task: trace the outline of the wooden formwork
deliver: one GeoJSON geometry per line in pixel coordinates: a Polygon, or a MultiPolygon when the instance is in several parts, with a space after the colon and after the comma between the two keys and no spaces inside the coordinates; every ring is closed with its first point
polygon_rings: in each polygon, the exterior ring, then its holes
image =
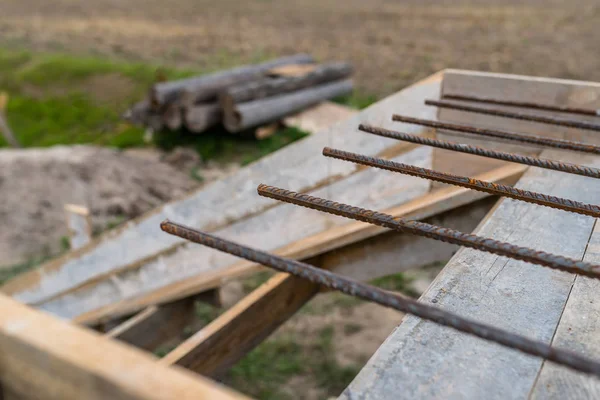
{"type": "MultiPolygon", "coordinates": [[[[528,97],[538,102],[599,108],[600,84],[448,70],[430,77],[374,105],[352,117],[245,168],[231,176],[154,211],[38,269],[18,277],[3,286],[0,332],[0,378],[6,398],[230,398],[243,397],[180,367],[208,377],[217,377],[250,351],[320,291],[318,285],[279,273],[161,359],[146,353],[179,334],[191,319],[193,301],[219,302],[218,287],[225,282],[259,270],[261,266],[212,251],[160,233],[159,222],[168,217],[289,258],[309,260],[312,264],[362,281],[449,259],[458,247],[405,234],[391,233],[380,227],[345,220],[257,197],[255,190],[259,183],[274,184],[402,217],[423,220],[469,232],[475,229],[489,236],[499,235],[536,248],[554,246],[576,257],[579,246],[585,249],[594,219],[511,201],[503,201],[488,214],[494,203],[487,194],[335,161],[321,157],[322,147],[329,146],[510,185],[515,184],[594,203],[590,178],[565,179],[560,173],[534,170],[525,166],[404,144],[358,132],[357,125],[363,123],[525,154],[541,154],[542,148],[476,138],[391,122],[392,113],[504,128],[527,133],[599,143],[594,133],[486,116],[476,116],[425,106],[423,101],[447,93],[470,93],[503,99],[528,97]],[[537,229],[552,229],[571,228],[572,240],[566,241],[537,229]],[[87,327],[111,326],[104,335],[93,332],[87,327]],[[62,321],[32,308],[46,311],[68,321],[62,321]],[[530,235],[517,235],[520,229],[532,231],[530,235]],[[535,226],[537,221],[559,221],[535,226]],[[27,384],[39,377],[40,384],[27,384]],[[54,331],[57,339],[46,338],[54,331]],[[517,222],[505,222],[511,215],[517,222]]],[[[423,298],[479,316],[473,295],[487,300],[484,321],[538,335],[551,342],[550,332],[561,328],[559,311],[570,298],[565,289],[570,282],[558,273],[541,269],[522,272],[520,262],[499,265],[498,257],[476,256],[461,248],[423,298]],[[493,287],[508,265],[517,269],[519,279],[561,281],[556,285],[541,285],[537,292],[529,294],[517,278],[501,282],[507,287],[493,287]],[[536,320],[533,327],[524,326],[532,296],[547,297],[554,317],[536,320]],[[464,268],[475,263],[498,275],[483,283],[480,273],[464,268]],[[461,288],[457,299],[451,295],[456,287],[461,288]],[[511,291],[509,302],[502,290],[511,291]]],[[[492,368],[515,369],[508,364],[515,362],[530,375],[543,371],[541,363],[521,362],[519,353],[486,352],[490,344],[456,336],[455,342],[467,343],[472,349],[453,375],[444,370],[442,385],[455,385],[469,395],[494,390],[502,394],[523,395],[527,383],[509,392],[500,390],[492,368]],[[501,359],[482,366],[473,361],[482,354],[501,359]],[[474,382],[481,382],[476,391],[470,385],[474,382]]],[[[343,396],[377,389],[383,399],[400,389],[389,383],[406,371],[401,362],[398,367],[381,369],[381,358],[395,365],[389,358],[401,341],[415,341],[414,350],[423,336],[432,335],[418,350],[433,353],[448,331],[411,317],[391,336],[343,396]]],[[[432,356],[420,358],[417,350],[406,354],[406,362],[422,375],[409,376],[413,385],[424,385],[432,390],[407,391],[404,397],[426,397],[442,393],[430,375],[428,362],[441,362],[432,356]]],[[[572,153],[543,150],[548,158],[573,160],[572,153]]],[[[578,163],[595,163],[597,157],[576,155],[578,163]]],[[[450,350],[459,353],[463,347],[455,346],[450,350]]]]}

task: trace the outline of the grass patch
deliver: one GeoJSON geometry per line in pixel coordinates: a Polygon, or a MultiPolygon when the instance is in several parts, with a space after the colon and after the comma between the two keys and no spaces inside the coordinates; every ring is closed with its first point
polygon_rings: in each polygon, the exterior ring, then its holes
{"type": "MultiPolygon", "coordinates": [[[[159,76],[166,79],[177,79],[232,66],[235,60],[225,54],[216,56],[213,68],[201,70],[177,69],[154,65],[113,61],[97,57],[78,57],[62,54],[41,54],[0,48],[0,91],[5,91],[10,95],[6,112],[9,123],[23,147],[44,147],[62,144],[91,144],[122,148],[147,146],[142,128],[130,126],[121,120],[121,115],[130,105],[144,97],[149,87],[159,76]]],[[[154,135],[153,144],[167,151],[181,145],[193,148],[206,160],[214,160],[218,162],[235,162],[245,165],[308,135],[294,128],[287,128],[261,141],[242,135],[232,135],[219,128],[201,135],[190,134],[185,132],[159,132],[154,135]]],[[[375,101],[375,97],[355,94],[333,100],[340,103],[359,108],[363,108],[375,101]]],[[[0,137],[0,147],[6,147],[7,143],[0,137]]],[[[264,55],[257,55],[257,62],[265,59],[264,55]]]]}
{"type": "Polygon", "coordinates": [[[229,385],[258,399],[265,400],[281,400],[294,398],[281,391],[280,387],[292,377],[305,371],[305,357],[303,353],[303,348],[290,337],[279,337],[265,341],[240,361],[229,371],[227,379],[229,385]]]}
{"type": "Polygon", "coordinates": [[[246,278],[242,282],[242,288],[245,294],[249,294],[250,293],[269,280],[275,273],[275,272],[269,270],[265,270],[256,273],[246,278]]]}
{"type": "Polygon", "coordinates": [[[360,369],[361,365],[342,366],[335,360],[334,349],[335,332],[333,326],[326,326],[315,335],[314,340],[310,342],[294,340],[295,334],[278,335],[265,341],[234,366],[229,372],[225,380],[228,385],[255,398],[263,400],[285,400],[299,397],[291,393],[282,391],[280,387],[285,387],[290,379],[301,376],[323,391],[326,396],[338,396],[356,375],[360,369]]]}

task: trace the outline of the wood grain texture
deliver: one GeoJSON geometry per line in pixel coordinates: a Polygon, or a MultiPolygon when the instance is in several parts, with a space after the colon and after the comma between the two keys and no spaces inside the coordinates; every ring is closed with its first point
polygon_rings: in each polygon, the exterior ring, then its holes
{"type": "MultiPolygon", "coordinates": [[[[596,109],[600,106],[600,83],[542,78],[525,76],[454,70],[445,70],[441,94],[460,94],[486,97],[508,101],[524,101],[557,106],[581,106],[596,109]]],[[[596,144],[600,143],[600,137],[593,132],[532,122],[439,108],[438,113],[438,120],[489,128],[494,128],[545,137],[576,140],[596,144]]],[[[505,164],[507,162],[437,149],[434,152],[434,168],[461,175],[470,175],[483,172],[505,164]]],[[[445,140],[470,144],[486,148],[521,154],[538,155],[544,148],[535,145],[448,131],[438,131],[438,138],[445,140]]],[[[528,110],[506,106],[478,104],[488,108],[514,110],[524,113],[561,117],[565,114],[548,111],[528,110]]],[[[597,121],[597,117],[577,117],[582,120],[597,121]]]]}
{"type": "MultiPolygon", "coordinates": [[[[226,178],[206,186],[178,200],[165,204],[118,229],[108,232],[85,247],[50,262],[35,270],[11,280],[1,287],[1,291],[27,303],[39,303],[62,294],[91,280],[109,276],[112,272],[136,267],[173,251],[184,243],[182,239],[167,235],[160,231],[159,224],[164,219],[184,221],[189,225],[211,231],[235,221],[257,215],[277,204],[274,200],[262,198],[255,194],[257,185],[264,182],[298,191],[307,191],[344,178],[356,172],[359,168],[349,163],[335,162],[320,155],[324,146],[336,147],[369,155],[377,155],[398,144],[393,140],[364,134],[357,129],[358,123],[367,123],[392,129],[391,114],[402,107],[404,113],[422,118],[435,118],[435,110],[423,105],[423,99],[439,95],[440,74],[414,85],[375,104],[349,119],[329,127],[319,134],[294,143],[279,151],[271,154],[226,178]]],[[[408,132],[419,134],[430,132],[414,125],[408,132]]]]}
{"type": "MultiPolygon", "coordinates": [[[[228,280],[254,272],[260,269],[259,265],[245,261],[239,261],[227,268],[207,273],[199,274],[183,281],[178,281],[146,294],[119,302],[79,316],[75,320],[79,322],[88,324],[98,322],[109,316],[121,315],[133,312],[148,305],[170,301],[188,296],[219,285],[228,280]]],[[[306,259],[326,252],[386,232],[383,228],[359,222],[352,222],[307,237],[301,240],[290,243],[275,250],[277,254],[298,259],[306,259]]],[[[417,198],[405,204],[385,210],[388,214],[416,219],[422,219],[477,200],[488,196],[484,193],[472,191],[463,188],[450,187],[417,198]]],[[[480,178],[494,182],[513,184],[527,168],[521,165],[511,165],[481,176],[480,178]]]]}
{"type": "MultiPolygon", "coordinates": [[[[552,341],[553,346],[566,348],[594,359],[600,359],[600,301],[597,296],[600,291],[600,281],[581,276],[577,276],[571,291],[559,325],[552,341]]],[[[534,399],[595,399],[600,398],[600,380],[550,363],[545,362],[530,397],[534,399]]],[[[596,223],[585,253],[584,260],[589,262],[600,263],[600,225],[596,223]]]]}
{"type": "MultiPolygon", "coordinates": [[[[239,360],[287,320],[319,291],[319,286],[280,272],[234,306],[184,342],[161,360],[162,363],[180,365],[206,376],[218,376],[239,360]]],[[[317,265],[355,279],[368,280],[400,272],[450,258],[458,246],[411,235],[391,232],[371,238],[358,244],[353,244],[318,257],[317,265]]],[[[495,199],[488,198],[471,205],[461,207],[430,219],[428,222],[441,224],[465,231],[471,231],[494,204],[495,199]]]]}
{"type": "Polygon", "coordinates": [[[285,274],[277,274],[267,282],[251,293],[206,327],[198,332],[159,361],[167,365],[176,364],[206,376],[216,376],[223,372],[237,361],[274,331],[278,326],[289,318],[303,305],[319,291],[319,287],[311,282],[285,274]]]}
{"type": "Polygon", "coordinates": [[[168,368],[157,363],[155,357],[120,343],[105,338],[91,331],[83,329],[27,307],[4,295],[0,296],[0,381],[12,398],[29,399],[71,400],[92,399],[113,399],[117,400],[184,399],[244,399],[245,397],[206,379],[174,367],[168,368]]]}
{"type": "MultiPolygon", "coordinates": [[[[543,360],[413,317],[409,315],[385,342],[342,395],[342,399],[417,398],[447,398],[451,399],[480,398],[493,399],[526,398],[532,389],[543,360]]],[[[443,309],[547,343],[551,342],[570,292],[574,279],[573,275],[470,249],[462,248],[451,260],[422,297],[420,301],[434,303],[443,309]]],[[[480,235],[577,259],[582,258],[595,221],[593,218],[504,199],[491,215],[475,232],[480,235]]],[[[600,194],[600,188],[591,178],[567,177],[557,172],[531,168],[520,181],[516,187],[593,202],[600,194]]],[[[545,156],[597,166],[600,162],[599,158],[548,151],[544,151],[545,156]]]]}

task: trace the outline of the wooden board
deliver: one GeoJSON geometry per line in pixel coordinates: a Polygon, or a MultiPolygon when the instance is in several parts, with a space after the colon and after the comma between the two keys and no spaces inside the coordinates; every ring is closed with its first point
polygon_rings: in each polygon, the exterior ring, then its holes
{"type": "Polygon", "coordinates": [[[2,387],[11,398],[28,399],[72,400],[91,399],[139,400],[162,399],[213,399],[218,400],[247,398],[224,387],[182,369],[159,365],[153,356],[120,343],[104,338],[96,333],[73,325],[27,307],[4,295],[0,295],[0,380],[2,387]]]}
{"type": "MultiPolygon", "coordinates": [[[[595,109],[600,108],[600,83],[588,82],[480,72],[456,70],[445,70],[442,86],[442,95],[451,94],[460,94],[492,98],[507,101],[523,101],[558,106],[580,106],[595,109]]],[[[600,143],[600,136],[595,132],[499,117],[447,109],[438,108],[438,120],[476,126],[500,129],[547,137],[576,140],[596,144],[600,143]]],[[[461,175],[471,175],[495,168],[507,162],[437,149],[434,152],[434,168],[461,175]]],[[[445,140],[471,144],[486,148],[522,154],[538,154],[544,149],[532,145],[447,131],[438,131],[438,138],[445,140]]],[[[512,107],[476,103],[487,108],[514,110],[525,113],[565,118],[565,114],[538,110],[528,110],[512,107]]],[[[600,121],[598,117],[576,116],[580,120],[600,121]]],[[[459,102],[467,104],[476,104],[469,102],[459,102]]]]}
{"type": "MultiPolygon", "coordinates": [[[[234,306],[184,342],[161,360],[162,363],[180,365],[206,376],[219,376],[273,332],[319,291],[319,286],[280,272],[234,306]]],[[[429,264],[449,259],[458,246],[411,235],[390,232],[368,239],[358,244],[352,244],[315,258],[310,263],[356,279],[369,280],[429,264]]],[[[490,198],[450,211],[429,221],[465,231],[471,231],[495,203],[495,199],[490,198]]]]}
{"type": "MultiPolygon", "coordinates": [[[[553,346],[569,349],[594,359],[600,359],[600,305],[598,298],[600,291],[600,281],[581,276],[577,276],[570,292],[567,303],[552,342],[553,346]]],[[[532,391],[532,399],[589,399],[600,398],[600,380],[545,362],[532,391]]],[[[596,223],[585,253],[584,260],[596,264],[600,263],[600,225],[596,223]]]]}
{"type": "MultiPolygon", "coordinates": [[[[224,253],[215,253],[207,248],[188,243],[170,254],[136,268],[114,274],[109,278],[90,284],[68,294],[35,306],[65,318],[73,318],[115,303],[156,291],[170,284],[186,281],[193,277],[222,271],[239,261],[234,257],[224,253]]],[[[273,250],[336,226],[352,223],[346,219],[287,204],[281,204],[253,217],[243,219],[216,231],[220,235],[268,250],[273,250]]],[[[317,196],[328,198],[367,208],[384,209],[399,205],[428,192],[430,181],[374,169],[364,169],[346,179],[321,188],[313,192],[317,196]],[[359,192],[356,188],[365,188],[359,192]]],[[[393,159],[420,166],[427,167],[431,164],[430,149],[418,148],[393,159]]],[[[339,164],[343,161],[333,160],[339,164]]]]}
{"type": "Polygon", "coordinates": [[[303,131],[311,133],[318,133],[324,131],[331,125],[350,118],[359,112],[358,110],[332,102],[327,101],[319,104],[294,115],[284,118],[283,122],[285,125],[294,127],[303,131]]]}
{"type": "MultiPolygon", "coordinates": [[[[120,315],[130,313],[152,304],[176,300],[220,285],[229,279],[233,279],[258,270],[259,266],[250,262],[243,261],[236,263],[230,267],[211,273],[199,274],[191,278],[165,286],[153,292],[117,303],[77,317],[75,321],[88,324],[97,323],[110,316],[120,315]]],[[[359,222],[352,223],[333,228],[279,248],[275,252],[282,255],[299,259],[305,259],[379,234],[387,230],[383,228],[359,222]]],[[[487,194],[468,190],[463,188],[450,187],[418,198],[401,206],[395,207],[384,211],[395,216],[405,216],[417,219],[425,218],[462,205],[467,204],[487,196],[487,194]]],[[[506,184],[513,184],[527,167],[519,165],[511,165],[478,177],[485,180],[506,184]]]]}
{"type": "MultiPolygon", "coordinates": [[[[264,182],[298,191],[307,191],[354,174],[359,168],[349,163],[335,162],[322,156],[321,151],[324,146],[339,147],[349,151],[359,151],[364,154],[373,155],[381,154],[398,145],[396,141],[359,132],[357,126],[362,122],[392,128],[391,113],[401,108],[408,114],[424,118],[435,118],[435,110],[422,104],[423,99],[438,96],[440,76],[436,75],[389,97],[366,109],[351,119],[335,124],[320,134],[311,136],[270,155],[222,180],[211,184],[183,198],[158,208],[116,230],[107,233],[88,245],[8,282],[0,290],[26,303],[39,303],[95,279],[101,279],[115,271],[135,268],[172,251],[184,243],[182,239],[162,233],[159,228],[160,222],[166,218],[211,231],[227,225],[233,221],[249,218],[275,206],[277,201],[257,196],[255,192],[258,184],[264,182]]],[[[430,132],[419,127],[411,127],[410,132],[418,134],[430,132]]]]}
{"type": "Polygon", "coordinates": [[[66,204],[64,207],[66,215],[66,219],[69,232],[69,243],[71,249],[77,249],[84,246],[91,241],[92,235],[92,227],[88,209],[86,207],[70,204],[66,204]]]}
{"type": "MultiPolygon", "coordinates": [[[[341,397],[345,399],[358,398],[424,398],[482,398],[491,399],[526,398],[534,386],[543,360],[414,317],[408,316],[378,350],[341,397]]],[[[462,248],[452,259],[421,298],[423,302],[434,303],[443,309],[547,343],[551,342],[573,284],[574,275],[470,249],[462,248]]],[[[594,218],[505,199],[476,231],[480,235],[577,259],[582,258],[595,222],[594,218]]],[[[532,168],[526,173],[517,187],[593,203],[600,195],[600,186],[592,178],[567,176],[558,172],[532,168]]],[[[600,165],[600,158],[548,151],[543,155],[556,159],[596,166],[600,165]]]]}

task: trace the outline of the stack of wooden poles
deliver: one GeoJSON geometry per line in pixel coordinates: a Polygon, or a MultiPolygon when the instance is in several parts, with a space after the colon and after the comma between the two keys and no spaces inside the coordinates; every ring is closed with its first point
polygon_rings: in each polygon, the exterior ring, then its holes
{"type": "Polygon", "coordinates": [[[255,65],[249,65],[207,75],[178,80],[157,83],[151,88],[148,98],[132,107],[124,116],[130,122],[148,127],[154,131],[186,129],[191,132],[201,133],[214,126],[222,123],[228,132],[236,133],[279,121],[283,118],[326,100],[351,93],[353,86],[351,78],[352,66],[344,62],[316,64],[311,56],[306,54],[298,54],[255,65]]]}

